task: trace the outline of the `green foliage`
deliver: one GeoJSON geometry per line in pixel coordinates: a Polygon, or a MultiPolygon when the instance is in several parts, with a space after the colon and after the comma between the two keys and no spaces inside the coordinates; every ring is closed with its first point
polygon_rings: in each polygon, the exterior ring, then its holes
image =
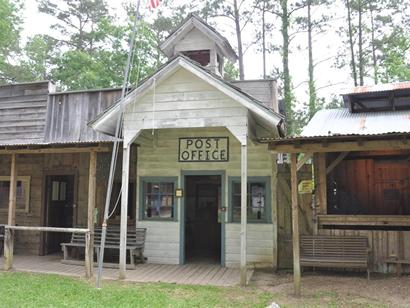
{"type": "Polygon", "coordinates": [[[53,275],[40,275],[17,273],[0,273],[0,290],[1,306],[6,307],[266,307],[272,300],[272,295],[268,292],[255,289],[250,287],[245,289],[237,288],[227,288],[207,286],[180,285],[160,283],[134,283],[104,282],[102,290],[97,289],[87,282],[75,279],[53,275]]]}
{"type": "Polygon", "coordinates": [[[17,0],[0,0],[0,83],[5,83],[15,79],[16,70],[17,70],[11,58],[19,49],[19,43],[22,20],[19,13],[22,8],[21,2],[17,0]]]}
{"type": "Polygon", "coordinates": [[[232,62],[228,61],[226,61],[224,67],[224,78],[228,80],[237,80],[239,77],[239,70],[232,62]]]}

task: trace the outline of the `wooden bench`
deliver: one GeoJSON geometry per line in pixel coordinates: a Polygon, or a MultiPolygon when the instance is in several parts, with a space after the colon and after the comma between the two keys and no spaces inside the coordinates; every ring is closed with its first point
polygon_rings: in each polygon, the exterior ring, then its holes
{"type": "Polygon", "coordinates": [[[384,261],[388,264],[395,264],[396,266],[396,272],[397,276],[401,276],[402,272],[402,265],[410,265],[410,260],[408,259],[407,259],[389,258],[384,261]]]}
{"type": "Polygon", "coordinates": [[[339,268],[351,268],[366,269],[367,273],[367,278],[370,279],[370,251],[367,237],[355,236],[302,236],[300,246],[300,261],[301,267],[316,267],[339,268]]]}
{"type": "MultiPolygon", "coordinates": [[[[130,258],[130,263],[133,267],[137,258],[141,263],[145,263],[145,259],[143,254],[144,250],[146,230],[145,228],[129,228],[127,232],[127,244],[126,248],[129,252],[130,258]]],[[[63,253],[63,262],[69,260],[68,255],[68,249],[71,247],[81,248],[85,248],[85,234],[81,233],[77,233],[73,232],[70,243],[62,243],[61,245],[63,253]]],[[[108,227],[106,235],[105,248],[108,249],[120,249],[120,229],[117,227],[108,227]]],[[[97,257],[98,258],[101,245],[102,228],[96,228],[94,231],[94,246],[97,257]]]]}

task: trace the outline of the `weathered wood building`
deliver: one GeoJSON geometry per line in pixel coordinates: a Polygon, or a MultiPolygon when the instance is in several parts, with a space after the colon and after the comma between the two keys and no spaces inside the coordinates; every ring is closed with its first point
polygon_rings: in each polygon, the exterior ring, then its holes
{"type": "MultiPolygon", "coordinates": [[[[169,61],[126,96],[124,104],[122,180],[119,169],[114,184],[113,201],[117,200],[121,191],[121,208],[117,208],[109,224],[119,223],[121,214],[122,224],[146,228],[145,256],[150,263],[181,264],[189,262],[209,262],[227,266],[278,267],[277,194],[277,158],[260,139],[279,137],[283,132],[283,118],[278,112],[276,85],[274,80],[259,80],[228,82],[222,78],[224,59],[236,61],[236,55],[228,41],[196,15],[189,15],[179,28],[169,36],[161,46],[169,61]]],[[[6,130],[0,132],[0,176],[4,177],[0,187],[0,223],[13,224],[8,213],[10,178],[17,172],[17,201],[15,223],[19,225],[56,226],[64,227],[100,224],[109,168],[109,154],[120,106],[117,100],[120,94],[118,89],[56,93],[49,82],[24,85],[13,85],[0,88],[0,118],[11,121],[6,130]]],[[[54,252],[66,238],[49,232],[43,233],[16,231],[16,252],[43,254],[54,252]]]]}
{"type": "MultiPolygon", "coordinates": [[[[297,207],[297,187],[298,181],[297,169],[307,161],[312,160],[314,168],[315,201],[311,217],[313,234],[320,235],[361,236],[367,238],[370,246],[371,270],[384,273],[399,270],[409,271],[410,257],[410,175],[409,170],[410,145],[408,141],[410,134],[410,83],[405,83],[356,88],[350,93],[343,95],[346,108],[319,111],[304,129],[301,136],[268,140],[270,149],[275,152],[284,153],[292,153],[293,170],[292,175],[294,201],[292,206],[297,207]]],[[[293,244],[295,257],[294,267],[299,268],[299,234],[294,234],[293,244]]],[[[292,217],[297,223],[301,211],[295,210],[292,217]]]]}
{"type": "MultiPolygon", "coordinates": [[[[13,224],[26,226],[70,227],[80,225],[87,225],[87,206],[90,201],[89,196],[95,195],[97,207],[105,200],[106,179],[108,172],[106,165],[109,161],[109,152],[113,138],[96,132],[87,126],[87,123],[116,101],[120,95],[120,90],[115,89],[58,93],[51,81],[1,86],[0,88],[0,224],[7,224],[9,215],[9,201],[11,176],[14,169],[16,176],[16,210],[11,216],[13,224]],[[94,193],[89,194],[89,182],[93,180],[89,175],[90,162],[96,166],[96,189],[94,193]]],[[[59,243],[67,239],[67,235],[35,232],[15,232],[15,253],[46,254],[61,250],[59,243]]]]}

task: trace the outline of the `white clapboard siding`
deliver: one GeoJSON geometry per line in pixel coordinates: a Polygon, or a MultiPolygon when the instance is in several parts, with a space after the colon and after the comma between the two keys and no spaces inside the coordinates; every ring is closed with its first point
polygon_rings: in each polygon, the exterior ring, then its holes
{"type": "Polygon", "coordinates": [[[179,264],[179,222],[169,222],[147,221],[139,221],[136,226],[147,229],[144,254],[148,263],[173,264],[179,264]]]}
{"type": "MultiPolygon", "coordinates": [[[[206,170],[225,171],[225,204],[230,210],[229,199],[229,177],[240,177],[241,154],[239,141],[225,128],[198,128],[178,129],[163,129],[155,130],[153,136],[151,130],[143,131],[136,141],[140,145],[138,148],[137,169],[138,176],[145,177],[157,177],[164,176],[177,178],[182,184],[181,171],[195,171],[206,170]],[[184,137],[216,137],[229,137],[229,162],[178,162],[179,138],[184,137]]],[[[171,222],[156,222],[138,221],[138,226],[148,227],[146,250],[149,263],[177,263],[179,259],[179,245],[181,241],[179,231],[179,223],[171,222]]],[[[272,266],[276,247],[273,224],[248,224],[248,260],[250,265],[259,267],[272,266]]],[[[270,176],[272,184],[275,183],[274,178],[273,157],[269,152],[266,144],[256,144],[249,142],[248,147],[248,176],[270,176]]],[[[239,264],[239,250],[240,246],[239,235],[240,224],[227,223],[226,228],[225,246],[226,266],[237,267],[239,264]]],[[[274,208],[273,201],[276,197],[276,191],[272,189],[271,201],[274,208]]],[[[179,216],[181,203],[179,198],[177,204],[179,216]]],[[[275,211],[271,217],[275,217],[275,211]]]]}
{"type": "MultiPolygon", "coordinates": [[[[274,224],[248,224],[247,235],[247,261],[249,265],[257,267],[273,266],[274,252],[274,224]]],[[[227,267],[235,267],[239,266],[240,258],[240,223],[229,223],[225,225],[225,261],[227,267]]]]}
{"type": "Polygon", "coordinates": [[[141,130],[148,129],[182,128],[199,127],[230,127],[231,132],[243,141],[246,137],[248,122],[248,110],[239,103],[235,101],[214,87],[183,68],[181,68],[157,85],[153,86],[145,95],[126,107],[124,118],[124,139],[126,143],[130,142],[141,130]]]}
{"type": "Polygon", "coordinates": [[[177,45],[175,47],[175,51],[178,52],[190,50],[208,50],[213,48],[214,47],[214,43],[205,35],[200,31],[197,29],[193,28],[183,39],[179,41],[177,45]]]}

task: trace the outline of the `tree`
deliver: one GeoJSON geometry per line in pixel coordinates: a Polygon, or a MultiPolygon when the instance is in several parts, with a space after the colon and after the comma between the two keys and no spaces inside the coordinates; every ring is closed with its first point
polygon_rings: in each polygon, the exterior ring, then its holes
{"type": "Polygon", "coordinates": [[[251,46],[257,42],[251,42],[245,46],[243,43],[242,36],[244,31],[247,26],[251,24],[254,16],[255,11],[255,7],[251,5],[247,4],[245,0],[234,0],[228,4],[227,1],[219,0],[210,0],[203,11],[207,11],[207,18],[217,18],[222,17],[227,18],[233,23],[235,35],[237,42],[237,47],[239,67],[239,79],[244,80],[245,76],[244,55],[249,48],[251,46]]]}
{"type": "Polygon", "coordinates": [[[53,38],[47,35],[41,35],[39,34],[29,38],[23,51],[25,57],[23,59],[20,64],[20,68],[24,74],[24,79],[28,81],[32,81],[47,80],[51,79],[51,71],[53,67],[53,61],[55,60],[56,42],[53,38]]]}
{"type": "Polygon", "coordinates": [[[308,66],[308,92],[309,96],[308,109],[308,114],[307,118],[310,120],[319,108],[315,77],[315,68],[316,64],[314,58],[314,36],[319,33],[323,32],[328,25],[329,13],[326,13],[329,4],[327,0],[306,0],[306,15],[296,18],[295,21],[301,28],[300,30],[307,33],[308,66]],[[322,12],[313,17],[312,10],[316,8],[320,8],[322,12]]]}
{"type": "Polygon", "coordinates": [[[52,16],[58,20],[53,24],[51,28],[56,30],[63,38],[57,40],[62,44],[67,46],[72,49],[92,52],[99,47],[99,42],[104,41],[105,35],[99,26],[102,20],[114,18],[108,14],[108,8],[105,0],[39,0],[39,11],[48,15],[52,16]]]}
{"type": "MultiPolygon", "coordinates": [[[[120,24],[117,18],[108,14],[109,8],[104,1],[94,0],[41,0],[39,7],[40,11],[54,17],[57,21],[53,26],[59,33],[58,37],[54,38],[55,43],[51,58],[52,68],[50,75],[55,80],[65,89],[81,89],[122,86],[123,74],[128,52],[127,45],[128,38],[131,34],[134,16],[134,11],[128,10],[128,19],[126,24],[120,24]]],[[[157,49],[156,41],[153,33],[145,23],[141,22],[138,29],[138,35],[134,46],[136,54],[133,58],[129,83],[134,84],[141,78],[151,73],[156,68],[153,55],[157,49]]]]}
{"type": "Polygon", "coordinates": [[[266,79],[267,77],[267,63],[266,59],[268,54],[269,54],[270,48],[268,47],[268,43],[269,33],[271,33],[273,29],[273,23],[268,21],[269,14],[272,10],[272,6],[269,0],[255,0],[254,5],[257,11],[260,15],[260,18],[256,18],[256,21],[260,20],[260,24],[257,26],[261,28],[259,29],[256,34],[257,41],[261,42],[260,43],[260,50],[262,53],[262,58],[263,78],[266,79]]]}
{"type": "Polygon", "coordinates": [[[281,47],[282,58],[283,74],[283,92],[285,108],[289,132],[292,133],[296,131],[296,123],[294,109],[294,96],[291,85],[291,76],[289,66],[289,60],[291,37],[289,33],[291,25],[291,19],[294,14],[299,10],[304,8],[308,4],[305,2],[296,2],[288,3],[288,0],[280,0],[272,9],[272,13],[276,15],[280,19],[281,23],[282,46],[281,47]]]}
{"type": "Polygon", "coordinates": [[[0,83],[7,83],[16,80],[16,67],[11,58],[19,51],[19,43],[22,19],[21,21],[21,15],[22,5],[20,1],[16,0],[0,0],[0,83]]]}

